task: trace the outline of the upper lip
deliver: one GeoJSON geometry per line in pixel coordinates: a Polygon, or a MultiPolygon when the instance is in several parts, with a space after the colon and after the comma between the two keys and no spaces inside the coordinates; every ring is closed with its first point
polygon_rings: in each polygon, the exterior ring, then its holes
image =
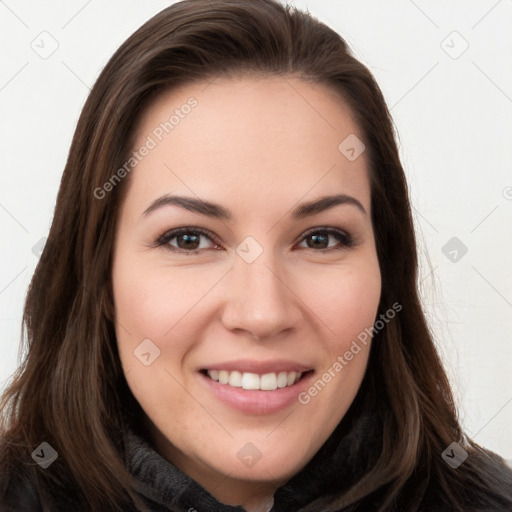
{"type": "Polygon", "coordinates": [[[257,361],[244,359],[242,360],[237,360],[211,364],[201,369],[206,370],[217,370],[236,371],[259,374],[276,373],[283,371],[288,372],[296,371],[295,372],[303,373],[313,369],[312,367],[298,362],[282,359],[269,360],[265,361],[257,361]]]}

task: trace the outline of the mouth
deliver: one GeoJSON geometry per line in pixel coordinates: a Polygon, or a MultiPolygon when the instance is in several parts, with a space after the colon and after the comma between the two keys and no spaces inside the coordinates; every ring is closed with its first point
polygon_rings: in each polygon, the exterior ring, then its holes
{"type": "Polygon", "coordinates": [[[298,403],[297,398],[300,393],[310,385],[315,371],[310,367],[282,360],[269,362],[236,361],[217,365],[199,370],[198,373],[207,393],[214,399],[241,413],[260,416],[279,412],[287,409],[298,403]]]}
{"type": "Polygon", "coordinates": [[[273,372],[262,374],[248,372],[223,370],[214,370],[202,369],[201,373],[219,384],[247,390],[273,391],[292,386],[300,380],[307,374],[311,373],[314,370],[309,370],[304,372],[292,371],[287,371],[273,372]]]}

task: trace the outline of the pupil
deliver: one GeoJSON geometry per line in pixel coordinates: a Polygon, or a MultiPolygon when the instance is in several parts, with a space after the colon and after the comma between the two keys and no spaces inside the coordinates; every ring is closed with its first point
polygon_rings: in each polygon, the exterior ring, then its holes
{"type": "Polygon", "coordinates": [[[328,239],[327,235],[311,235],[311,239],[314,241],[313,248],[318,248],[320,244],[321,245],[323,249],[324,248],[328,246],[328,239]]]}
{"type": "Polygon", "coordinates": [[[188,235],[184,234],[186,235],[180,235],[178,238],[178,246],[181,248],[195,249],[198,247],[198,243],[199,239],[198,235],[188,235]],[[180,240],[186,241],[185,242],[185,244],[180,244],[180,240]]]}

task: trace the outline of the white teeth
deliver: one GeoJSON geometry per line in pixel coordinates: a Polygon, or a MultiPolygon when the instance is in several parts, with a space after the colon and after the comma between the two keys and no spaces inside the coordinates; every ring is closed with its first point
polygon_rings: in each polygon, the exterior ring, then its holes
{"type": "Polygon", "coordinates": [[[260,389],[260,379],[259,375],[252,373],[244,373],[242,376],[241,381],[241,385],[243,389],[256,389],[254,390],[260,389]]]}
{"type": "MultiPolygon", "coordinates": [[[[286,387],[288,383],[288,376],[287,372],[280,372],[277,376],[277,386],[280,388],[286,387]]],[[[295,372],[290,372],[290,375],[294,374],[293,375],[293,381],[295,377],[295,372]]]]}
{"type": "Polygon", "coordinates": [[[273,390],[277,389],[278,385],[278,378],[277,378],[275,373],[271,373],[263,375],[262,375],[260,381],[261,379],[260,388],[262,390],[273,390]]]}
{"type": "Polygon", "coordinates": [[[221,384],[226,384],[235,387],[241,387],[247,390],[264,390],[269,391],[291,386],[301,378],[302,372],[287,372],[283,371],[278,373],[269,373],[262,375],[246,372],[242,373],[238,371],[212,370],[208,370],[207,374],[212,380],[217,381],[221,384]]]}
{"type": "Polygon", "coordinates": [[[236,371],[232,371],[229,376],[229,385],[235,387],[241,387],[242,385],[242,375],[240,372],[236,371]]]}

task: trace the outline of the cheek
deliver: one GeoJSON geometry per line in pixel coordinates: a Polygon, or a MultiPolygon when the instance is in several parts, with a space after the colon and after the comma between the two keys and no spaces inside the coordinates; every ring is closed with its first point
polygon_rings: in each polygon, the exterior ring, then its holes
{"type": "Polygon", "coordinates": [[[321,319],[326,331],[326,341],[329,345],[329,353],[342,350],[365,329],[373,325],[377,312],[381,291],[381,278],[377,258],[370,258],[368,262],[339,268],[330,268],[322,272],[317,272],[312,283],[303,292],[307,303],[319,319],[321,319]]]}
{"type": "Polygon", "coordinates": [[[201,298],[205,296],[215,281],[216,276],[206,275],[202,276],[200,272],[191,268],[171,268],[162,266],[162,264],[142,264],[132,261],[118,259],[113,276],[114,301],[120,339],[121,350],[129,348],[121,345],[127,345],[133,350],[143,339],[150,338],[163,352],[169,339],[173,339],[173,353],[177,356],[184,352],[193,333],[194,325],[187,321],[190,312],[198,308],[201,298]]]}
{"type": "Polygon", "coordinates": [[[159,427],[165,429],[168,422],[180,431],[186,431],[187,427],[176,411],[190,410],[191,404],[189,398],[182,390],[182,382],[181,368],[184,358],[197,338],[197,333],[187,320],[187,315],[207,289],[207,283],[191,287],[192,275],[181,269],[173,270],[157,265],[142,264],[136,257],[119,258],[115,262],[113,277],[113,287],[116,321],[116,333],[120,358],[128,384],[133,394],[150,418],[159,418],[159,427]]]}
{"type": "Polygon", "coordinates": [[[307,300],[316,315],[320,318],[326,334],[322,340],[324,356],[321,369],[317,373],[316,378],[299,398],[299,402],[304,406],[302,412],[305,417],[312,415],[322,418],[326,431],[334,428],[348,409],[356,395],[365,372],[371,343],[371,334],[376,318],[381,291],[381,280],[377,260],[372,258],[367,264],[338,270],[335,277],[330,271],[315,277],[315,287],[310,289],[307,300]]]}

